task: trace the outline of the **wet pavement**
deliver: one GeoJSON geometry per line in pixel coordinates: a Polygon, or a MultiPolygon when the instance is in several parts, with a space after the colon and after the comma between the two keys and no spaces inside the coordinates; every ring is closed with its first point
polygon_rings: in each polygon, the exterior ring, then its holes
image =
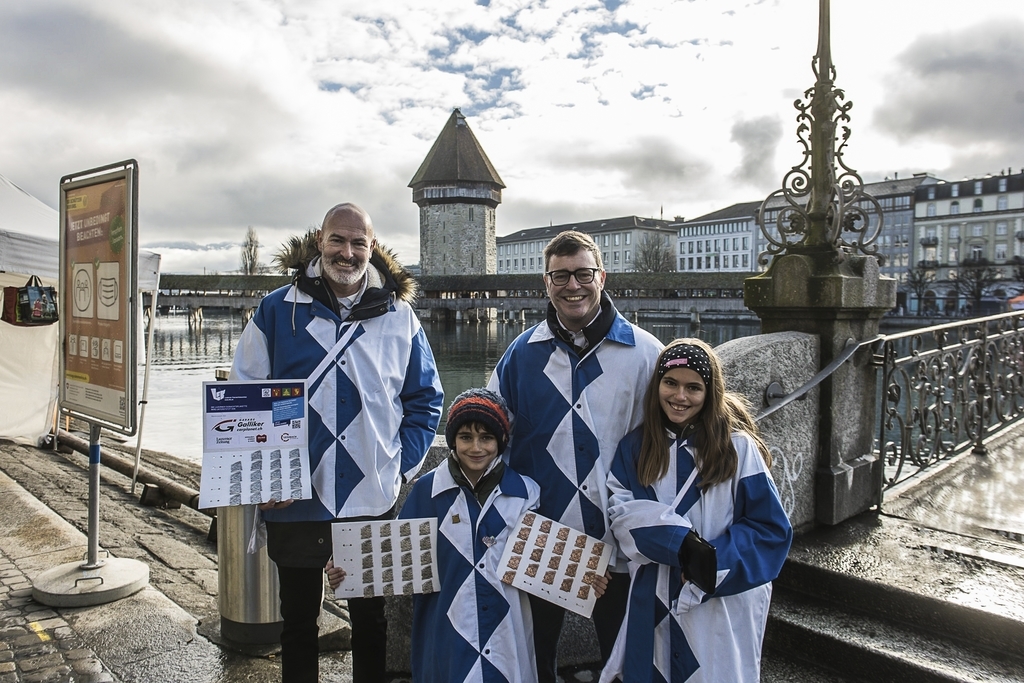
{"type": "MultiPolygon", "coordinates": [[[[52,609],[31,599],[31,577],[59,563],[81,560],[86,551],[87,489],[86,458],[0,442],[0,683],[47,681],[279,681],[280,668],[274,647],[247,654],[218,645],[216,547],[206,539],[210,519],[195,510],[142,507],[128,491],[128,479],[111,471],[103,472],[100,540],[114,556],[142,560],[150,566],[151,585],[133,596],[102,606],[52,609]]],[[[834,528],[818,530],[799,536],[791,554],[792,563],[822,568],[876,585],[980,610],[1017,627],[1024,624],[1024,427],[991,448],[989,457],[963,456],[924,482],[888,493],[882,514],[866,514],[834,528]]],[[[766,653],[762,681],[846,681],[855,680],[766,653]]],[[[352,680],[348,654],[338,624],[326,634],[326,651],[321,657],[321,680],[342,682],[352,680]]],[[[196,467],[164,458],[150,464],[180,482],[198,488],[196,467]]],[[[597,681],[597,671],[584,667],[560,672],[566,682],[597,681]]],[[[409,680],[399,673],[394,681],[409,680]]]]}

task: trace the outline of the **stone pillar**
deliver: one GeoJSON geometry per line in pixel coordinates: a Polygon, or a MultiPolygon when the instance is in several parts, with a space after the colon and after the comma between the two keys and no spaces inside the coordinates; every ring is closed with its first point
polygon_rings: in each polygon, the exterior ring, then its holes
{"type": "MultiPolygon", "coordinates": [[[[842,352],[849,338],[860,342],[876,337],[882,315],[896,305],[896,283],[895,279],[880,276],[878,262],[874,257],[848,254],[837,263],[837,252],[829,250],[778,255],[765,273],[745,280],[745,304],[760,317],[763,333],[794,331],[814,334],[820,337],[820,363],[823,368],[842,352]]],[[[877,501],[882,463],[874,454],[873,440],[877,433],[877,369],[871,363],[871,350],[864,347],[819,386],[819,450],[815,480],[815,514],[817,522],[833,525],[866,510],[877,501]]]]}

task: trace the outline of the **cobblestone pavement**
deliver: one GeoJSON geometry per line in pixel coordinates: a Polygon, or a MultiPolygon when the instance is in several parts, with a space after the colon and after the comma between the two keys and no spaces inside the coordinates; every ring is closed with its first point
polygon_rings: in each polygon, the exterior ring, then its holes
{"type": "Polygon", "coordinates": [[[57,612],[32,600],[30,581],[0,549],[0,683],[107,683],[115,680],[111,673],[57,612]]]}

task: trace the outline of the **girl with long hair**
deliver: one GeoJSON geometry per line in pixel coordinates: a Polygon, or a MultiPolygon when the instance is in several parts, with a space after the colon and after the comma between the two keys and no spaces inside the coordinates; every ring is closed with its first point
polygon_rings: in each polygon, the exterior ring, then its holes
{"type": "Polygon", "coordinates": [[[631,583],[627,616],[600,681],[742,682],[759,680],[761,647],[771,594],[771,581],[778,576],[792,541],[792,530],[769,471],[771,457],[741,396],[726,391],[719,359],[711,347],[699,339],[677,339],[661,352],[646,391],[642,424],[621,440],[608,478],[611,530],[629,562],[631,583]]]}

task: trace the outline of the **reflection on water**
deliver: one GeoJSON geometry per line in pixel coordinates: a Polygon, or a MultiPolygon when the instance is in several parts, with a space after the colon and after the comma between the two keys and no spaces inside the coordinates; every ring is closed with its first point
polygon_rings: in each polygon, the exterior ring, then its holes
{"type": "MultiPolygon", "coordinates": [[[[201,460],[202,448],[201,421],[202,417],[201,382],[214,380],[216,368],[228,368],[244,323],[239,313],[207,313],[201,327],[190,328],[185,315],[167,315],[158,317],[156,323],[149,395],[142,438],[144,447],[196,461],[201,460]]],[[[423,323],[436,359],[447,404],[459,393],[470,388],[484,385],[505,349],[533,320],[523,324],[481,324],[423,323]]],[[[759,333],[758,323],[705,324],[699,328],[687,322],[677,324],[641,320],[640,325],[664,342],[680,337],[698,336],[714,346],[735,338],[759,333]]],[[[142,371],[139,375],[139,396],[142,390],[142,371]]]]}

